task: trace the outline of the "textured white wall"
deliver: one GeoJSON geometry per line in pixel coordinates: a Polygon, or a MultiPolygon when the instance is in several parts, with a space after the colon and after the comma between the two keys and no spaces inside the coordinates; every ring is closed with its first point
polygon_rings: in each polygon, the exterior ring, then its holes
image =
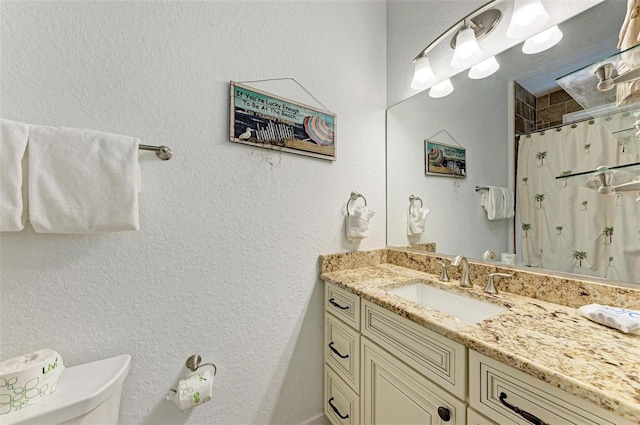
{"type": "MultiPolygon", "coordinates": [[[[322,413],[322,285],[317,276],[317,256],[324,253],[379,248],[385,245],[384,152],[385,148],[386,6],[384,2],[307,1],[303,2],[2,2],[1,117],[25,122],[86,128],[137,136],[146,144],[166,144],[176,152],[172,161],[160,162],[153,153],[142,153],[141,231],[135,233],[91,235],[45,235],[27,231],[1,234],[2,299],[2,359],[48,346],[59,351],[69,366],[124,353],[133,354],[132,370],[125,384],[121,416],[122,424],[298,424],[322,413]],[[242,81],[293,76],[338,116],[338,161],[332,162],[296,155],[275,153],[228,142],[229,80],[242,81]],[[214,401],[186,415],[163,399],[183,370],[183,361],[194,352],[218,365],[214,401]],[[352,189],[362,192],[377,215],[372,219],[371,237],[354,246],[343,239],[344,206],[352,189]]],[[[312,104],[313,100],[289,82],[254,86],[312,104]]]]}

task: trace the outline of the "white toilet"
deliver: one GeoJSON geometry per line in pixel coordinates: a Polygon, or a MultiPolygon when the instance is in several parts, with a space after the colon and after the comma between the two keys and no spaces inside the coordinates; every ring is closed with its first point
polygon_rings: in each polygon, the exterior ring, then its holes
{"type": "Polygon", "coordinates": [[[131,357],[127,354],[73,367],[66,368],[59,382],[55,393],[37,404],[0,417],[0,425],[20,424],[25,425],[116,425],[118,421],[122,385],[128,373],[131,357]]]}

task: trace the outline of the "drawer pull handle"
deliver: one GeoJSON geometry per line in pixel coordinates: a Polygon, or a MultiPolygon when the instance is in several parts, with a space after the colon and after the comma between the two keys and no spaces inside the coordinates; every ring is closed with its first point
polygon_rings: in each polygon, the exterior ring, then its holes
{"type": "Polygon", "coordinates": [[[343,310],[347,310],[351,307],[347,306],[342,306],[336,302],[334,298],[331,298],[328,302],[335,306],[343,310]]]}
{"type": "Polygon", "coordinates": [[[504,401],[508,396],[503,392],[501,392],[499,398],[500,401],[503,405],[512,410],[516,413],[520,415],[528,421],[535,425],[550,425],[535,416],[508,403],[504,401]]]}
{"type": "Polygon", "coordinates": [[[438,414],[441,419],[445,422],[446,422],[450,421],[451,417],[451,414],[449,409],[441,406],[442,407],[438,407],[438,414]]]}
{"type": "Polygon", "coordinates": [[[335,413],[342,419],[346,419],[349,418],[349,415],[342,415],[336,407],[332,402],[334,399],[332,396],[328,401],[329,406],[330,406],[335,413]]]}
{"type": "Polygon", "coordinates": [[[334,343],[333,341],[328,345],[331,350],[338,356],[343,359],[345,359],[349,357],[349,355],[342,355],[337,349],[333,347],[334,343]]]}

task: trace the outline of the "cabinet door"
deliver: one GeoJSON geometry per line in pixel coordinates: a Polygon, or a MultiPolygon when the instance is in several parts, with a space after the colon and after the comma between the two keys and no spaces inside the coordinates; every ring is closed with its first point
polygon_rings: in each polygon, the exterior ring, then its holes
{"type": "Polygon", "coordinates": [[[496,423],[488,419],[480,414],[470,407],[469,407],[467,411],[467,425],[497,425],[496,423]]]}
{"type": "Polygon", "coordinates": [[[455,398],[390,354],[367,339],[363,337],[362,342],[363,367],[362,410],[361,416],[365,425],[398,425],[437,424],[441,425],[452,424],[462,425],[466,424],[466,407],[464,403],[455,398]]]}

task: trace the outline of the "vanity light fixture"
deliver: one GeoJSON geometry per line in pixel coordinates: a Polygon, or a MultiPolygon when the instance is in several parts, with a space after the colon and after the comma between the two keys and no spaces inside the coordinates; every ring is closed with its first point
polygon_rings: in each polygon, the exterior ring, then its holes
{"type": "Polygon", "coordinates": [[[546,50],[554,46],[560,42],[563,37],[563,34],[560,30],[557,25],[556,25],[526,40],[522,48],[523,53],[528,54],[535,54],[546,50]]]}
{"type": "Polygon", "coordinates": [[[505,36],[511,39],[519,39],[530,36],[543,27],[548,21],[550,17],[542,4],[541,0],[515,0],[513,14],[505,36]]]}
{"type": "Polygon", "coordinates": [[[415,63],[414,74],[411,86],[412,89],[423,90],[430,87],[434,85],[437,81],[430,64],[429,58],[425,55],[415,59],[415,63]]]}
{"type": "MultiPolygon", "coordinates": [[[[414,65],[414,74],[411,85],[412,89],[421,90],[433,87],[437,81],[427,56],[429,52],[445,39],[455,34],[450,44],[454,52],[451,66],[459,68],[464,68],[472,66],[483,57],[478,42],[490,34],[502,17],[502,11],[490,8],[504,0],[492,0],[479,8],[451,27],[432,42],[413,60],[414,65]]],[[[441,97],[445,96],[453,91],[453,86],[449,79],[440,83],[440,88],[430,91],[431,97],[441,97]]]]}
{"type": "Polygon", "coordinates": [[[471,25],[476,25],[471,22],[460,30],[455,38],[456,42],[455,50],[451,62],[451,66],[454,68],[465,68],[474,64],[482,58],[482,51],[479,47],[475,32],[471,25]]]}
{"type": "Polygon", "coordinates": [[[496,56],[492,56],[471,67],[467,76],[472,79],[480,79],[485,78],[497,72],[500,66],[495,57],[496,56]]]}
{"type": "Polygon", "coordinates": [[[431,88],[429,92],[429,96],[433,98],[441,98],[446,96],[450,94],[455,90],[452,84],[450,79],[447,79],[435,85],[431,88]]]}

